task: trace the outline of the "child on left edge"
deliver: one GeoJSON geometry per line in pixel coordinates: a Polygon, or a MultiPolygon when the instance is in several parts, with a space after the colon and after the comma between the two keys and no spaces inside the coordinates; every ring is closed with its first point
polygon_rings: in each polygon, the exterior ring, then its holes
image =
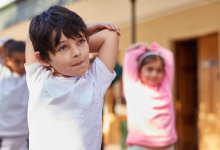
{"type": "Polygon", "coordinates": [[[7,46],[3,45],[4,49],[4,60],[3,64],[0,64],[0,142],[0,150],[28,150],[28,133],[27,116],[28,94],[24,65],[25,61],[25,43],[22,41],[18,41],[12,40],[7,42],[6,41],[7,46]]]}

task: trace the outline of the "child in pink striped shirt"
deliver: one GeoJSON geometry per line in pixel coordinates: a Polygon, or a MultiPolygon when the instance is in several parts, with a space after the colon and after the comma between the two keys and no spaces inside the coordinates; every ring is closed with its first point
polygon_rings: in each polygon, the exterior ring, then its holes
{"type": "Polygon", "coordinates": [[[153,45],[147,46],[141,44],[134,46],[128,50],[125,56],[123,69],[124,69],[123,77],[124,91],[127,104],[128,128],[128,135],[126,141],[129,150],[174,150],[174,144],[177,140],[177,136],[175,128],[175,118],[173,102],[172,95],[172,88],[174,75],[174,66],[173,55],[170,50],[164,48],[155,43],[151,44],[153,45]]]}

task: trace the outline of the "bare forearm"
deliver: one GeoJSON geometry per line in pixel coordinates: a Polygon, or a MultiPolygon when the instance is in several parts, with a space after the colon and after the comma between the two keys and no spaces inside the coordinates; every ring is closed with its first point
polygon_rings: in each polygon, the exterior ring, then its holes
{"type": "MultiPolygon", "coordinates": [[[[108,36],[114,32],[117,33],[118,36],[120,36],[120,32],[119,28],[118,28],[114,25],[110,23],[97,23],[95,24],[87,24],[87,30],[90,37],[89,40],[90,38],[90,52],[98,52],[101,47],[102,47],[104,41],[105,42],[108,38],[108,36]],[[110,32],[111,31],[113,32],[110,32]]],[[[111,36],[110,39],[111,41],[111,36]]]]}
{"type": "Polygon", "coordinates": [[[87,24],[87,29],[89,36],[90,36],[102,30],[103,28],[104,30],[104,27],[98,24],[87,24]]]}
{"type": "Polygon", "coordinates": [[[102,30],[103,31],[100,31],[96,33],[91,36],[90,36],[89,40],[89,44],[90,52],[98,52],[101,47],[103,44],[107,35],[106,31],[102,30]]]}
{"type": "Polygon", "coordinates": [[[117,60],[118,51],[119,41],[119,37],[117,33],[117,32],[107,30],[103,30],[99,32],[90,37],[90,52],[98,52],[98,56],[103,62],[110,71],[113,71],[117,60]]]}

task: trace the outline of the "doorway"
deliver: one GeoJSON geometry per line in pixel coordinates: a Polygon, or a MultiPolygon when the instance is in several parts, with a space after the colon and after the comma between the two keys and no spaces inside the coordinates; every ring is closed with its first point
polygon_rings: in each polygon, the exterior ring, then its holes
{"type": "Polygon", "coordinates": [[[219,78],[219,63],[218,42],[219,38],[217,33],[214,33],[203,36],[195,38],[177,41],[174,42],[175,58],[175,71],[175,93],[176,115],[176,123],[177,131],[179,139],[176,145],[176,150],[217,150],[220,146],[220,124],[218,120],[220,117],[219,86],[220,83],[219,78]]]}
{"type": "Polygon", "coordinates": [[[198,68],[197,59],[198,50],[197,43],[197,39],[189,39],[187,40],[179,41],[175,42],[175,71],[176,69],[175,76],[175,90],[176,96],[175,94],[176,101],[174,102],[178,105],[176,112],[176,122],[178,137],[177,150],[197,150],[198,144],[198,130],[197,132],[198,109],[197,78],[198,68]]]}

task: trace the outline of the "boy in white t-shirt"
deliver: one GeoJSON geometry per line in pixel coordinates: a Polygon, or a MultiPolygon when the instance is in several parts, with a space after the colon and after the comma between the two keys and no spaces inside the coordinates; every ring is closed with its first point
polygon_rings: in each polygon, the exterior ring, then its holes
{"type": "Polygon", "coordinates": [[[24,65],[25,61],[25,43],[22,41],[16,41],[12,40],[7,46],[4,46],[4,54],[5,52],[4,64],[0,64],[0,150],[28,150],[28,135],[27,114],[28,96],[28,92],[25,73],[24,65]]]}
{"type": "Polygon", "coordinates": [[[30,134],[29,139],[30,150],[99,150],[101,145],[102,133],[102,119],[103,97],[105,93],[115,76],[114,69],[118,52],[119,38],[119,31],[114,25],[108,24],[100,24],[87,27],[80,16],[64,7],[58,6],[54,6],[32,19],[29,29],[30,40],[27,40],[26,55],[26,63],[25,67],[27,75],[27,81],[30,94],[28,110],[28,121],[30,134]],[[89,69],[89,52],[98,52],[98,56],[89,69]]]}

